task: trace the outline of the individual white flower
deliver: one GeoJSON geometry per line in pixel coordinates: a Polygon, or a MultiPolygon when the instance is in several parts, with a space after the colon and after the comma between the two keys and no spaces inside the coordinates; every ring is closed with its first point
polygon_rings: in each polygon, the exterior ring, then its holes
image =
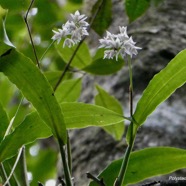
{"type": "Polygon", "coordinates": [[[98,48],[113,48],[113,45],[115,41],[115,35],[110,33],[110,32],[107,31],[106,34],[107,34],[105,38],[104,36],[104,38],[99,40],[101,44],[102,45],[98,48]]]}
{"type": "Polygon", "coordinates": [[[55,35],[51,38],[55,41],[56,39],[58,44],[60,42],[62,38],[66,38],[64,42],[63,47],[68,46],[68,47],[72,47],[74,45],[78,43],[82,40],[83,36],[85,36],[89,35],[87,29],[87,28],[89,25],[85,20],[88,18],[84,15],[81,15],[78,10],[77,12],[76,10],[75,14],[70,14],[71,17],[70,18],[66,23],[62,25],[62,29],[58,29],[58,32],[53,30],[54,34],[55,35]]]}
{"type": "Polygon", "coordinates": [[[75,43],[72,39],[68,38],[66,38],[63,44],[63,47],[68,46],[70,49],[75,43]]]}
{"type": "Polygon", "coordinates": [[[136,42],[133,41],[132,37],[130,37],[129,40],[128,39],[125,43],[125,51],[129,56],[130,54],[131,59],[132,57],[132,55],[137,55],[138,54],[137,50],[142,48],[135,46],[136,42]]]}
{"type": "Polygon", "coordinates": [[[128,39],[129,37],[127,33],[127,27],[126,27],[122,26],[124,27],[119,27],[120,33],[116,35],[120,40],[124,42],[124,41],[128,39]]]}
{"type": "Polygon", "coordinates": [[[106,50],[104,54],[104,60],[105,58],[109,58],[114,59],[112,58],[116,55],[116,51],[114,50],[106,50]]]}
{"type": "Polygon", "coordinates": [[[116,34],[111,34],[111,33],[107,31],[106,33],[106,37],[103,37],[105,38],[99,40],[101,45],[100,46],[99,48],[104,48],[106,49],[104,53],[104,60],[105,58],[109,59],[113,59],[115,56],[117,61],[118,60],[118,56],[121,55],[123,59],[126,55],[129,55],[132,59],[133,55],[138,55],[137,49],[138,50],[142,48],[135,46],[136,43],[133,41],[132,37],[129,37],[127,33],[127,27],[119,27],[120,33],[116,34]]]}
{"type": "Polygon", "coordinates": [[[57,30],[60,32],[58,32],[54,30],[53,29],[54,35],[52,38],[53,40],[57,40],[57,44],[58,43],[61,41],[62,37],[64,37],[66,35],[64,30],[60,29],[57,30]]]}
{"type": "Polygon", "coordinates": [[[106,50],[104,53],[104,60],[105,58],[112,59],[113,59],[115,56],[117,61],[118,60],[119,52],[117,50],[111,49],[113,50],[106,50]]]}
{"type": "Polygon", "coordinates": [[[77,26],[82,26],[80,27],[86,26],[86,27],[90,25],[85,21],[87,18],[86,16],[82,14],[81,16],[79,12],[80,11],[76,11],[74,15],[72,14],[70,14],[71,16],[72,23],[73,22],[77,24],[79,25],[77,26]]]}
{"type": "Polygon", "coordinates": [[[75,29],[77,30],[72,31],[71,38],[76,44],[77,44],[80,40],[81,42],[82,36],[86,36],[89,35],[87,31],[87,30],[80,28],[75,29]]]}
{"type": "Polygon", "coordinates": [[[74,22],[67,21],[65,24],[64,26],[63,24],[63,29],[66,29],[67,30],[69,35],[73,32],[72,31],[76,30],[76,26],[74,22]]]}

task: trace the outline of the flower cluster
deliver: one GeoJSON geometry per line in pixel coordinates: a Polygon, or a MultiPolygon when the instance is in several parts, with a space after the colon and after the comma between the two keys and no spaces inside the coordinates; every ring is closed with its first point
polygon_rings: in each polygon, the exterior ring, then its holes
{"type": "Polygon", "coordinates": [[[80,15],[79,11],[76,11],[75,14],[70,14],[70,20],[68,21],[63,25],[62,24],[62,29],[58,29],[58,31],[53,30],[54,34],[55,35],[51,38],[54,40],[58,40],[57,41],[58,44],[60,42],[62,38],[66,38],[64,42],[63,47],[67,46],[70,47],[71,47],[81,41],[82,37],[85,36],[89,35],[87,31],[87,28],[89,25],[85,20],[88,18],[84,15],[80,15]]]}
{"type": "Polygon", "coordinates": [[[130,38],[127,34],[127,27],[119,27],[120,33],[118,34],[111,34],[111,33],[107,31],[106,35],[107,36],[102,39],[99,40],[101,44],[102,45],[98,48],[106,48],[106,49],[104,53],[104,58],[113,59],[115,56],[117,61],[118,60],[118,56],[121,55],[123,59],[126,55],[129,55],[132,59],[132,56],[137,54],[138,53],[137,50],[142,48],[135,46],[136,43],[133,40],[131,36],[130,38]]]}

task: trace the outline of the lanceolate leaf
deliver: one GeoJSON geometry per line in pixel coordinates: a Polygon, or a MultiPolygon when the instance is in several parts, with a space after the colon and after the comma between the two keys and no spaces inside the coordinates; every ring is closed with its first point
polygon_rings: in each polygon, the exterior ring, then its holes
{"type": "Polygon", "coordinates": [[[131,22],[135,20],[143,14],[144,14],[147,9],[149,8],[150,4],[150,0],[126,0],[125,3],[125,5],[126,11],[130,21],[131,22]]]}
{"type": "Polygon", "coordinates": [[[6,15],[8,11],[8,10],[2,8],[0,3],[0,41],[3,41],[4,39],[4,32],[3,23],[6,17],[6,15]]]}
{"type": "Polygon", "coordinates": [[[5,134],[6,130],[7,129],[9,124],[9,120],[5,110],[3,108],[1,104],[0,102],[0,144],[5,134]]]}
{"type": "Polygon", "coordinates": [[[11,41],[10,41],[6,32],[6,29],[5,25],[6,21],[6,17],[5,17],[2,22],[3,26],[4,42],[5,43],[10,46],[13,47],[14,47],[14,46],[11,41]]]}
{"type": "Polygon", "coordinates": [[[77,78],[79,79],[73,79],[62,82],[57,89],[55,93],[55,95],[59,103],[66,102],[73,102],[77,101],[80,96],[81,90],[81,78],[77,78]]]}
{"type": "Polygon", "coordinates": [[[15,10],[13,11],[18,10],[16,11],[21,10],[22,10],[22,11],[27,9],[29,5],[29,2],[28,2],[24,0],[16,0],[16,2],[14,3],[12,3],[12,0],[1,0],[1,6],[3,6],[3,8],[8,8],[6,9],[15,10]]]}
{"type": "Polygon", "coordinates": [[[183,85],[186,81],[186,74],[185,76],[186,68],[186,50],[183,50],[172,60],[169,63],[163,70],[153,77],[143,94],[137,105],[136,110],[134,114],[134,117],[138,125],[142,125],[148,116],[154,111],[157,106],[168,98],[175,90],[183,85]]]}
{"type": "MultiPolygon", "coordinates": [[[[62,103],[61,105],[63,109],[64,117],[66,125],[68,129],[83,128],[90,126],[99,126],[97,127],[115,124],[122,122],[124,120],[123,116],[117,113],[102,107],[94,105],[81,103],[62,103]]],[[[0,163],[16,154],[18,149],[23,145],[30,143],[36,140],[36,139],[49,137],[51,135],[51,131],[48,127],[39,116],[37,112],[34,112],[26,116],[25,120],[15,129],[13,133],[9,134],[2,142],[0,145],[0,163]]]]}
{"type": "Polygon", "coordinates": [[[112,111],[107,109],[106,108],[94,105],[81,103],[64,103],[60,106],[62,106],[66,124],[67,126],[67,128],[84,128],[90,126],[104,126],[109,125],[116,124],[124,120],[123,115],[112,111]]]}
{"type": "MultiPolygon", "coordinates": [[[[14,91],[16,88],[8,79],[3,73],[0,73],[0,89],[4,91],[0,91],[0,97],[1,103],[4,108],[7,108],[8,105],[11,101],[13,99],[14,91]]],[[[1,42],[0,44],[1,46],[1,42]]]]}
{"type": "Polygon", "coordinates": [[[4,9],[0,4],[0,19],[2,24],[2,20],[4,20],[8,11],[8,9],[4,9]]]}
{"type": "MultiPolygon", "coordinates": [[[[62,74],[62,72],[60,71],[48,71],[44,73],[45,76],[52,87],[54,88],[57,83],[59,79],[62,74]]],[[[63,80],[66,80],[70,78],[72,74],[68,72],[67,72],[64,77],[63,80]]]]}
{"type": "MultiPolygon", "coordinates": [[[[9,39],[7,34],[5,25],[7,13],[8,13],[8,10],[3,9],[0,4],[0,42],[3,41],[9,46],[14,47],[14,46],[9,39]]],[[[4,50],[4,47],[3,48],[4,50]]]]}
{"type": "MultiPolygon", "coordinates": [[[[51,36],[51,31],[53,27],[54,24],[59,17],[58,16],[61,9],[60,9],[61,7],[56,3],[54,3],[50,2],[46,3],[46,0],[41,0],[37,1],[38,0],[34,1],[34,6],[32,7],[37,7],[38,11],[36,16],[34,16],[34,31],[35,33],[39,33],[42,37],[43,40],[46,40],[50,38],[51,36]],[[45,27],[45,29],[42,28],[45,27]],[[48,16],[45,15],[47,14],[48,16]]],[[[61,13],[60,15],[60,19],[62,17],[61,13]]]]}
{"type": "MultiPolygon", "coordinates": [[[[72,61],[71,66],[74,67],[81,69],[85,67],[90,64],[92,59],[91,58],[88,47],[85,43],[82,43],[72,61]]],[[[74,53],[74,52],[76,49],[77,45],[74,46],[70,48],[66,47],[63,47],[63,42],[62,40],[59,44],[55,44],[55,46],[60,56],[61,56],[65,63],[68,63],[74,53]]]]}
{"type": "Polygon", "coordinates": [[[52,134],[50,129],[48,127],[39,116],[37,112],[32,112],[34,113],[29,114],[25,119],[11,134],[7,135],[0,145],[0,162],[2,162],[7,159],[8,159],[17,153],[18,149],[23,145],[30,143],[36,140],[36,139],[49,137],[52,134]]]}
{"type": "Polygon", "coordinates": [[[103,57],[101,58],[96,60],[92,62],[93,63],[83,69],[85,71],[95,75],[109,75],[114,73],[118,71],[123,67],[124,63],[123,61],[119,59],[120,60],[116,61],[109,59],[103,59],[103,57]]]}
{"type": "Polygon", "coordinates": [[[96,15],[96,16],[92,25],[92,27],[96,33],[97,32],[100,35],[102,36],[105,31],[110,25],[112,18],[112,1],[110,0],[97,0],[97,1],[93,7],[92,12],[92,16],[96,15]]]}
{"type": "MultiPolygon", "coordinates": [[[[154,148],[147,148],[143,150],[137,151],[132,153],[130,159],[123,186],[129,184],[134,184],[144,180],[148,178],[160,175],[162,175],[170,173],[180,169],[186,168],[186,150],[176,148],[166,147],[156,147],[154,148]]],[[[103,178],[104,182],[107,186],[113,186],[114,182],[115,181],[117,177],[122,163],[122,159],[120,159],[112,162],[99,176],[99,178],[103,178]]],[[[97,184],[91,181],[90,186],[97,186],[97,184]]]]}
{"type": "Polygon", "coordinates": [[[93,61],[90,65],[86,66],[83,70],[92,74],[99,75],[107,75],[112,74],[118,71],[123,67],[124,63],[123,59],[119,58],[118,61],[117,61],[110,59],[103,59],[104,55],[104,49],[99,49],[93,59],[93,61]]]}
{"type": "Polygon", "coordinates": [[[66,130],[64,121],[60,106],[57,102],[52,89],[45,77],[34,64],[31,60],[15,50],[15,49],[11,48],[5,53],[1,55],[0,60],[0,71],[4,73],[10,80],[13,83],[22,91],[24,96],[31,102],[38,112],[41,117],[51,129],[56,137],[62,139],[65,144],[66,142],[66,130]]]}
{"type": "MultiPolygon", "coordinates": [[[[105,90],[98,86],[96,86],[98,93],[95,97],[95,101],[96,105],[98,105],[109,109],[119,114],[123,115],[123,110],[121,104],[112,96],[108,94],[105,90]]],[[[104,127],[103,128],[117,140],[120,140],[124,132],[124,125],[123,121],[116,125],[112,125],[104,127]]]]}

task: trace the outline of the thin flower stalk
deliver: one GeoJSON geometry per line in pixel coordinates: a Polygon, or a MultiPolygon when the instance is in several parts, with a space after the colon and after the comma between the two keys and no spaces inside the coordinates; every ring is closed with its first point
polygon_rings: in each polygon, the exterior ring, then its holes
{"type": "MultiPolygon", "coordinates": [[[[134,121],[131,121],[130,125],[129,126],[128,132],[130,132],[130,134],[129,143],[124,156],[123,160],[118,177],[116,180],[115,185],[113,186],[122,186],[125,178],[126,172],[127,170],[130,157],[132,151],[135,138],[136,134],[136,131],[134,134],[134,121]]],[[[132,115],[133,117],[133,80],[132,69],[132,65],[130,55],[128,58],[129,77],[130,79],[129,92],[129,96],[130,112],[130,117],[133,118],[132,115]]]]}
{"type": "Polygon", "coordinates": [[[24,17],[24,20],[27,27],[28,32],[30,39],[34,54],[36,59],[36,63],[39,69],[40,69],[40,65],[37,54],[35,46],[33,41],[30,27],[27,18],[28,20],[28,16],[32,6],[35,0],[32,0],[24,17]]]}
{"type": "MultiPolygon", "coordinates": [[[[130,113],[130,117],[133,118],[133,82],[132,65],[131,60],[133,56],[138,54],[138,50],[142,49],[141,48],[134,45],[137,43],[133,41],[132,37],[129,37],[127,33],[127,27],[122,26],[124,27],[119,27],[120,33],[118,34],[113,34],[107,31],[106,33],[106,37],[103,37],[105,38],[99,40],[101,44],[99,48],[105,48],[104,55],[104,59],[112,59],[115,57],[117,62],[120,55],[124,60],[126,58],[128,63],[129,73],[130,82],[129,89],[129,95],[130,113]]],[[[118,177],[115,182],[113,186],[121,186],[123,185],[127,169],[130,157],[132,151],[135,138],[136,134],[136,130],[134,128],[134,121],[132,120],[129,127],[128,132],[130,132],[129,144],[126,150],[121,167],[119,173],[118,177]]]]}

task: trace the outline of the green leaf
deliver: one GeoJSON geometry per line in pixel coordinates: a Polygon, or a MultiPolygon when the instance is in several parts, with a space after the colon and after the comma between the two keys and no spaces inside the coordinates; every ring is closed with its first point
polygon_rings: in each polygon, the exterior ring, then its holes
{"type": "MultiPolygon", "coordinates": [[[[132,184],[137,183],[148,178],[160,175],[168,174],[177,170],[181,169],[186,168],[186,150],[176,148],[166,147],[156,147],[154,148],[147,148],[143,150],[137,151],[132,153],[130,159],[123,186],[128,184],[132,184]]],[[[122,163],[122,159],[120,159],[112,162],[99,176],[99,178],[103,178],[104,182],[107,186],[113,186],[114,182],[115,181],[117,177],[122,163]]],[[[91,181],[90,186],[97,186],[97,184],[91,181]]]]}
{"type": "Polygon", "coordinates": [[[83,128],[91,126],[104,126],[109,125],[116,124],[124,120],[123,115],[112,111],[107,109],[106,108],[90,104],[78,103],[64,103],[61,105],[63,108],[63,113],[64,115],[67,128],[71,129],[76,128],[83,128]]]}
{"type": "Polygon", "coordinates": [[[5,53],[0,57],[0,71],[4,73],[10,80],[13,83],[22,91],[24,96],[31,102],[38,112],[41,117],[52,130],[55,137],[63,139],[63,143],[66,143],[66,129],[61,109],[53,93],[53,91],[50,85],[43,74],[39,70],[33,63],[30,59],[26,57],[12,48],[5,53]]]}
{"type": "Polygon", "coordinates": [[[8,10],[7,9],[3,9],[1,5],[0,6],[0,17],[1,21],[3,18],[4,20],[6,16],[8,12],[8,10]]]}
{"type": "Polygon", "coordinates": [[[125,3],[125,7],[127,14],[129,18],[129,21],[132,22],[142,15],[143,14],[144,14],[149,7],[150,5],[150,0],[126,0],[125,3]]]}
{"type": "MultiPolygon", "coordinates": [[[[48,71],[44,73],[45,76],[53,88],[54,88],[57,83],[59,79],[62,74],[62,72],[60,71],[48,71]]],[[[67,72],[64,77],[63,80],[67,80],[71,77],[71,73],[67,72]]]]}
{"type": "Polygon", "coordinates": [[[81,88],[81,78],[77,78],[79,79],[75,79],[67,80],[61,83],[57,89],[55,93],[55,95],[59,103],[66,102],[73,102],[77,101],[80,96],[82,86],[81,88]]]}
{"type": "MultiPolygon", "coordinates": [[[[34,7],[37,7],[38,11],[37,15],[35,16],[34,17],[34,31],[37,33],[39,33],[43,40],[48,40],[50,37],[51,39],[51,32],[53,28],[55,22],[59,19],[58,14],[61,10],[57,3],[52,2],[48,1],[46,4],[46,0],[41,0],[37,1],[37,0],[34,3],[34,7]],[[44,29],[43,30],[43,25],[46,28],[44,29]],[[47,14],[48,16],[45,15],[47,14]]],[[[60,13],[60,17],[61,19],[61,15],[60,13]]]]}
{"type": "Polygon", "coordinates": [[[0,105],[0,144],[2,140],[3,139],[9,124],[9,120],[6,112],[2,106],[1,102],[0,105]]]}
{"type": "Polygon", "coordinates": [[[12,128],[13,129],[15,129],[25,118],[25,116],[33,111],[35,111],[35,109],[28,103],[24,104],[25,99],[22,100],[24,101],[20,100],[18,99],[20,98],[17,98],[18,102],[20,101],[19,105],[15,104],[14,108],[12,105],[11,109],[12,108],[9,112],[10,119],[11,117],[13,122],[12,125],[13,123],[12,128]]]}
{"type": "Polygon", "coordinates": [[[0,162],[2,162],[7,159],[8,159],[17,153],[17,150],[24,145],[25,145],[34,141],[37,139],[49,137],[51,135],[51,131],[46,124],[42,121],[37,112],[32,112],[34,113],[29,114],[25,119],[11,134],[7,135],[0,145],[0,162]]]}
{"type": "Polygon", "coordinates": [[[1,1],[0,3],[2,7],[10,10],[15,10],[13,11],[17,10],[15,11],[20,10],[22,10],[20,11],[26,10],[27,6],[28,8],[29,2],[30,1],[20,0],[15,0],[13,4],[12,0],[1,0],[1,1]]]}
{"type": "MultiPolygon", "coordinates": [[[[115,124],[122,122],[124,120],[123,116],[117,113],[102,107],[94,105],[81,103],[62,103],[61,106],[63,108],[63,112],[66,125],[68,129],[74,129],[83,128],[91,126],[97,126],[97,127],[115,124]]],[[[51,135],[51,131],[45,123],[41,119],[37,112],[34,112],[28,115],[27,115],[25,119],[11,134],[7,135],[0,145],[0,163],[7,159],[15,155],[18,149],[23,145],[29,144],[37,139],[49,137],[51,135]]]]}
{"type": "MultiPolygon", "coordinates": [[[[11,48],[11,47],[7,45],[3,45],[5,44],[1,41],[1,37],[0,39],[0,56],[4,55],[4,53],[5,55],[7,51],[8,52],[11,48]]],[[[0,31],[1,31],[1,30],[0,29],[0,31]]]]}
{"type": "MultiPolygon", "coordinates": [[[[14,47],[14,46],[9,39],[7,34],[6,31],[5,23],[6,21],[6,15],[7,17],[8,10],[4,9],[0,6],[0,42],[2,42],[2,41],[8,45],[9,46],[14,47]]],[[[0,53],[2,49],[3,50],[8,46],[4,45],[0,51],[0,53]]]]}
{"type": "MultiPolygon", "coordinates": [[[[87,46],[84,41],[79,48],[77,52],[72,61],[71,66],[74,67],[81,69],[85,67],[90,64],[92,60],[90,55],[88,46],[87,46]]],[[[59,44],[55,44],[55,46],[60,56],[61,56],[65,63],[68,63],[74,53],[74,52],[76,49],[77,45],[74,46],[70,48],[66,47],[63,47],[63,39],[59,44]]]]}
{"type": "Polygon", "coordinates": [[[97,1],[93,7],[91,12],[92,16],[95,15],[96,15],[96,16],[93,22],[92,27],[96,33],[100,35],[101,36],[103,35],[106,29],[110,26],[112,19],[112,1],[110,0],[102,0],[104,1],[97,0],[97,1]]]}
{"type": "Polygon", "coordinates": [[[0,73],[0,84],[1,90],[2,90],[4,91],[0,91],[0,100],[3,107],[6,108],[12,99],[14,94],[14,90],[16,89],[15,87],[8,79],[3,73],[0,73]]]}
{"type": "MultiPolygon", "coordinates": [[[[95,97],[95,104],[106,108],[115,112],[119,114],[123,115],[123,110],[121,105],[118,100],[116,100],[113,96],[109,95],[106,91],[99,86],[96,86],[98,93],[95,97]]],[[[112,125],[104,127],[103,128],[117,140],[119,140],[121,139],[124,132],[124,124],[125,123],[121,122],[114,125],[112,125]]]]}
{"type": "Polygon", "coordinates": [[[142,96],[137,104],[136,110],[134,114],[135,121],[136,121],[138,125],[142,125],[146,119],[155,109],[158,105],[167,99],[170,95],[174,93],[175,90],[183,85],[186,81],[186,77],[185,73],[186,69],[186,50],[182,50],[174,59],[172,59],[166,67],[156,75],[153,78],[145,90],[142,96]]]}
{"type": "Polygon", "coordinates": [[[118,71],[123,67],[124,63],[123,59],[119,58],[118,61],[117,61],[110,59],[103,59],[104,53],[104,49],[99,49],[94,57],[94,59],[92,63],[84,68],[82,69],[85,71],[95,75],[107,75],[112,74],[118,71]]]}
{"type": "Polygon", "coordinates": [[[1,87],[0,89],[4,91],[0,91],[0,101],[2,105],[3,109],[4,107],[6,111],[7,109],[7,113],[9,113],[9,108],[11,109],[9,104],[12,100],[14,97],[14,90],[16,89],[15,87],[8,79],[3,73],[0,73],[0,87],[1,87]]]}

